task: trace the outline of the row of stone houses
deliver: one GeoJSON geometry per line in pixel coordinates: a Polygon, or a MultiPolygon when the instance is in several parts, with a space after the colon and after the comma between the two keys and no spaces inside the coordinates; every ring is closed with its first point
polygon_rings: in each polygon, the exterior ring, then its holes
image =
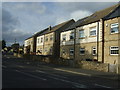
{"type": "Polygon", "coordinates": [[[64,30],[66,29],[75,22],[72,18],[71,20],[64,22],[53,27],[49,26],[49,27],[37,33],[30,37],[25,40],[24,51],[25,55],[27,53],[39,55],[52,55],[58,57],[59,57],[60,53],[60,33],[64,30]]]}
{"type": "Polygon", "coordinates": [[[39,55],[52,55],[56,57],[60,57],[66,59],[81,60],[92,61],[96,61],[104,63],[116,64],[120,64],[120,19],[120,4],[118,4],[113,6],[112,6],[103,10],[97,11],[91,15],[87,17],[81,19],[75,22],[73,19],[70,20],[62,23],[53,27],[49,26],[49,27],[41,31],[26,39],[25,42],[24,52],[25,54],[28,53],[39,55]]]}

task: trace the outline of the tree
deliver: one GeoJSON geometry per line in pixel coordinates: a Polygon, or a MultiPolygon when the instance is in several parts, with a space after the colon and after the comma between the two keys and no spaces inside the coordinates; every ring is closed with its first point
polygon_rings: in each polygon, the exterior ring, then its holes
{"type": "Polygon", "coordinates": [[[6,41],[4,40],[2,40],[2,48],[3,50],[6,46],[6,41]]]}

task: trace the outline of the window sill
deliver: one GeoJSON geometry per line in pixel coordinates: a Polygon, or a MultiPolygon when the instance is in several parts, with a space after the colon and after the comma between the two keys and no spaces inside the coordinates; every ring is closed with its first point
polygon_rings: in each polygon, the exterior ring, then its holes
{"type": "Polygon", "coordinates": [[[118,56],[120,54],[110,54],[110,56],[118,56]]]}
{"type": "Polygon", "coordinates": [[[88,36],[91,37],[97,37],[97,35],[93,35],[95,36],[88,36]]]}
{"type": "Polygon", "coordinates": [[[81,37],[78,39],[85,39],[85,37],[81,37]]]}
{"type": "Polygon", "coordinates": [[[79,55],[84,56],[86,54],[81,54],[79,55]]]}
{"type": "Polygon", "coordinates": [[[110,35],[119,34],[120,34],[120,32],[118,33],[110,33],[110,35]]]}

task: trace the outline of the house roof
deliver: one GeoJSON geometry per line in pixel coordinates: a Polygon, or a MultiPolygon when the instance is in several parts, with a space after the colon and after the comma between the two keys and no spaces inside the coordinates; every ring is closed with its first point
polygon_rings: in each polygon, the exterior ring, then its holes
{"type": "Polygon", "coordinates": [[[50,28],[46,28],[46,29],[40,31],[31,36],[24,40],[27,40],[35,36],[37,36],[45,34],[48,30],[50,28]]]}
{"type": "Polygon", "coordinates": [[[113,12],[115,9],[116,11],[116,8],[120,6],[120,3],[117,4],[112,6],[108,8],[98,11],[97,11],[91,15],[84,18],[80,19],[73,24],[64,31],[66,31],[71,29],[75,29],[73,28],[77,27],[89,24],[100,20],[101,19],[102,19],[113,12]]]}
{"type": "Polygon", "coordinates": [[[87,18],[89,17],[85,17],[85,18],[80,19],[71,25],[66,29],[63,31],[66,31],[72,29],[73,29],[81,23],[87,18]]]}
{"type": "Polygon", "coordinates": [[[35,36],[39,36],[42,35],[53,32],[57,30],[63,26],[69,23],[70,22],[76,22],[72,19],[67,21],[52,27],[51,26],[51,30],[49,27],[43,30],[38,32],[30,37],[26,39],[25,40],[29,39],[35,36]]]}
{"type": "Polygon", "coordinates": [[[62,23],[55,26],[51,27],[51,31],[50,29],[47,33],[50,33],[56,31],[60,28],[69,23],[69,22],[73,22],[74,23],[75,22],[74,19],[69,20],[67,21],[62,23]]]}

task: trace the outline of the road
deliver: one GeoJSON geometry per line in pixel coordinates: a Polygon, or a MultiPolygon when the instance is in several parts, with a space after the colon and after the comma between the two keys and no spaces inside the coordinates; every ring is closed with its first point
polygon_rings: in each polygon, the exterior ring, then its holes
{"type": "Polygon", "coordinates": [[[92,76],[88,74],[82,73],[73,72],[62,69],[60,69],[60,66],[54,65],[50,65],[40,62],[35,64],[33,61],[25,60],[20,58],[16,58],[12,56],[7,56],[9,55],[2,57],[2,86],[3,90],[5,88],[89,88],[118,88],[118,82],[120,81],[105,78],[101,78],[92,76]]]}

